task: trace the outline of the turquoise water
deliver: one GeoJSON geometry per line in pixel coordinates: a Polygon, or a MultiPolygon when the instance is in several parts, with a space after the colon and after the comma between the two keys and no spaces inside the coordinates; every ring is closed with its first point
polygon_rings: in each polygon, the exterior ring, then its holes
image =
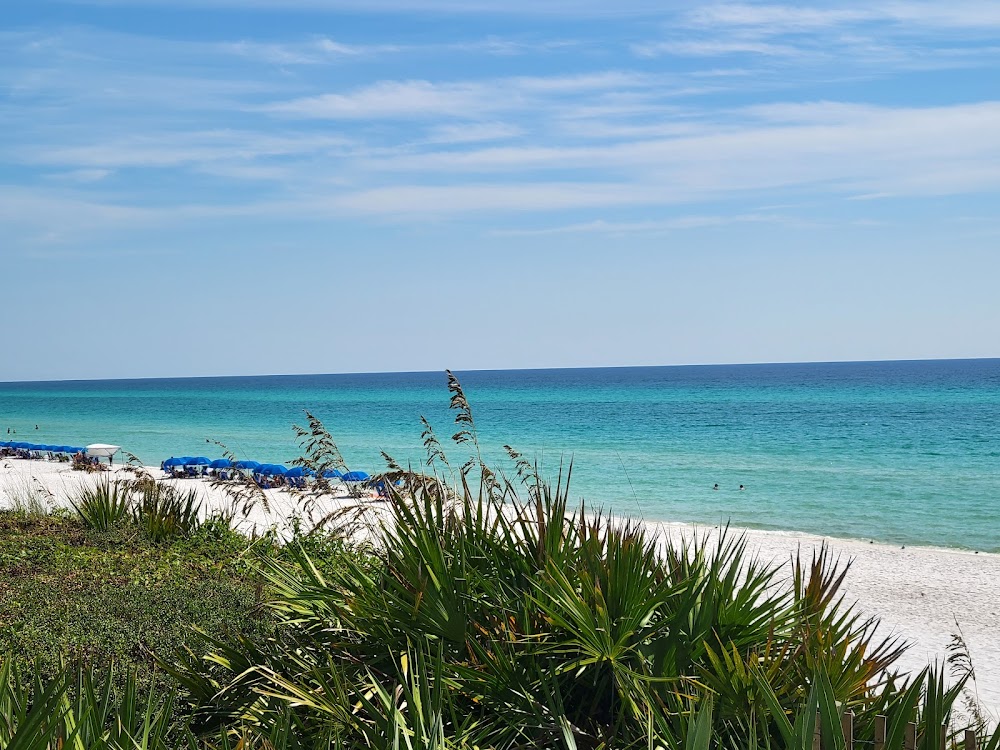
{"type": "MultiPolygon", "coordinates": [[[[574,460],[573,493],[596,505],[652,520],[723,523],[886,541],[1000,551],[1000,360],[941,361],[505,371],[459,373],[473,407],[481,440],[491,460],[501,463],[506,442],[555,471],[561,461],[574,460]]],[[[370,471],[381,469],[380,449],[403,463],[423,460],[418,416],[428,416],[442,440],[453,433],[444,373],[409,373],[0,384],[0,434],[13,427],[19,439],[47,443],[115,442],[152,464],[172,455],[218,455],[207,439],[222,441],[242,457],[271,462],[287,461],[299,454],[290,425],[304,422],[303,409],[310,409],[326,422],[352,468],[370,471]]],[[[449,450],[455,464],[467,455],[457,446],[449,450]]]]}

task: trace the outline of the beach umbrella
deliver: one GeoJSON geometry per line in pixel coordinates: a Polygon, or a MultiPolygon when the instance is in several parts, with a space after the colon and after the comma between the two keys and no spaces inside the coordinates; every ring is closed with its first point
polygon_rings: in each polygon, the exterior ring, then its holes
{"type": "Polygon", "coordinates": [[[325,478],[336,478],[338,479],[343,477],[343,474],[339,470],[333,469],[323,470],[322,476],[325,478]]]}
{"type": "Polygon", "coordinates": [[[235,468],[240,469],[258,470],[262,465],[258,462],[250,460],[241,460],[236,462],[235,468]]]}
{"type": "Polygon", "coordinates": [[[314,470],[304,467],[297,466],[290,469],[286,472],[285,476],[291,478],[297,478],[311,476],[315,476],[316,472],[314,470]]]}
{"type": "Polygon", "coordinates": [[[82,447],[70,447],[68,452],[75,454],[80,453],[84,453],[85,449],[82,447]]]}
{"type": "Polygon", "coordinates": [[[73,453],[74,449],[70,446],[62,445],[64,446],[59,446],[56,452],[63,453],[73,453]]]}
{"type": "Polygon", "coordinates": [[[208,466],[212,463],[210,459],[206,457],[200,456],[190,458],[185,465],[190,466],[208,466]]]}
{"type": "Polygon", "coordinates": [[[223,468],[229,468],[233,466],[232,461],[226,458],[221,458],[212,461],[209,465],[210,468],[218,469],[223,468]]]}
{"type": "Polygon", "coordinates": [[[284,466],[273,464],[266,464],[259,467],[259,473],[266,475],[286,475],[288,470],[284,466]]]}
{"type": "Polygon", "coordinates": [[[358,482],[366,480],[370,478],[370,475],[362,471],[352,471],[343,475],[342,478],[345,482],[358,482]]]}
{"type": "Polygon", "coordinates": [[[0,441],[0,447],[11,447],[11,445],[12,445],[10,441],[0,441]]]}
{"type": "Polygon", "coordinates": [[[162,465],[166,468],[177,466],[184,466],[184,459],[180,458],[172,457],[164,461],[162,465]]]}
{"type": "Polygon", "coordinates": [[[32,444],[25,442],[16,442],[11,445],[11,447],[19,449],[30,449],[32,444]]]}

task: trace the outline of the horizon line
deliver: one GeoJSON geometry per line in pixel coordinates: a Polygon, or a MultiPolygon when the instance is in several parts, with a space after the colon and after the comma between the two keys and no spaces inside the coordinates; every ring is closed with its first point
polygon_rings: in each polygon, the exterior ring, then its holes
{"type": "Polygon", "coordinates": [[[0,381],[0,385],[14,385],[68,383],[151,381],[160,380],[200,380],[250,378],[278,378],[365,375],[408,375],[438,373],[448,370],[457,373],[538,372],[580,370],[649,369],[676,368],[814,365],[909,363],[926,362],[1000,361],[1000,357],[929,357],[915,358],[863,360],[859,359],[833,360],[810,360],[786,362],[772,361],[681,363],[652,365],[610,365],[508,368],[469,368],[465,369],[449,368],[413,370],[320,372],[243,374],[239,375],[205,375],[149,376],[114,378],[59,378],[0,381]]]}

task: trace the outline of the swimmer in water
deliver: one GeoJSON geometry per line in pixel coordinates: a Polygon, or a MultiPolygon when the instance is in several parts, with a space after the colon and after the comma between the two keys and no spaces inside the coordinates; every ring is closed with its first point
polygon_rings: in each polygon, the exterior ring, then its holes
{"type": "Polygon", "coordinates": [[[719,484],[717,483],[715,483],[713,487],[713,490],[719,490],[719,484]]]}

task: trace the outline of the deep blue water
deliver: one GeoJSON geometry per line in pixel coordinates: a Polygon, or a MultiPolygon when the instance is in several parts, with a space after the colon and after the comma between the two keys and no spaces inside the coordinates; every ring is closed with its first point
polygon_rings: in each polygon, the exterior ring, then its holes
{"type": "MultiPolygon", "coordinates": [[[[481,441],[490,459],[502,464],[507,442],[553,471],[573,459],[573,494],[615,511],[655,519],[744,525],[887,541],[1000,551],[1000,359],[862,363],[751,365],[458,372],[472,404],[481,441]]],[[[217,455],[207,440],[220,440],[244,457],[279,463],[299,454],[290,425],[304,422],[304,408],[323,418],[353,469],[381,469],[380,449],[404,463],[423,461],[419,415],[427,416],[443,441],[453,433],[444,373],[398,373],[0,384],[0,435],[10,426],[26,441],[52,443],[115,442],[152,464],[172,455],[217,455]]],[[[456,465],[468,455],[464,447],[450,447],[456,465]]]]}

